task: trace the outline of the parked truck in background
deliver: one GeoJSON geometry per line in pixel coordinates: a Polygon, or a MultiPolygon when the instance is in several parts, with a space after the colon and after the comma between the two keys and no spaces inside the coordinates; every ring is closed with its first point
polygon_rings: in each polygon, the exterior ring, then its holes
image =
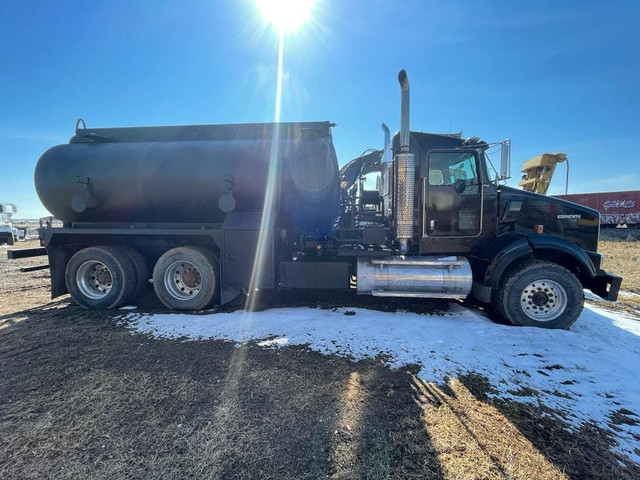
{"type": "Polygon", "coordinates": [[[15,204],[9,203],[0,203],[0,244],[13,245],[18,239],[18,230],[13,226],[12,218],[17,212],[17,208],[15,204]]]}
{"type": "Polygon", "coordinates": [[[68,292],[79,305],[89,309],[113,309],[135,298],[151,280],[158,298],[170,309],[198,310],[259,289],[353,289],[359,294],[390,297],[464,298],[470,295],[494,308],[497,314],[513,324],[567,329],[579,316],[584,302],[583,287],[608,300],[616,300],[621,279],[602,270],[602,256],[598,254],[599,212],[562,200],[503,186],[500,181],[508,177],[509,141],[501,142],[502,162],[499,178],[492,178],[486,153],[490,145],[478,139],[409,131],[409,82],[404,69],[398,76],[401,89],[401,130],[392,139],[386,126],[384,148],[364,154],[339,169],[332,140],[333,123],[323,122],[90,129],[79,123],[69,143],[49,149],[37,163],[34,183],[43,205],[64,224],[62,228],[44,229],[44,240],[51,270],[52,299],[68,292]],[[378,174],[377,189],[367,189],[365,176],[378,174]]]}

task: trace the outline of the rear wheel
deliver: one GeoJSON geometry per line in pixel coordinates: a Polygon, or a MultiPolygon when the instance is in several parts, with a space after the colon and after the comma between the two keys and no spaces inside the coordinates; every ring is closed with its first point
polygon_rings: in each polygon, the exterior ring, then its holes
{"type": "Polygon", "coordinates": [[[134,292],[131,299],[139,297],[149,286],[150,273],[148,265],[142,254],[137,250],[128,246],[119,246],[124,251],[125,251],[132,263],[135,273],[135,285],[134,292]]]}
{"type": "Polygon", "coordinates": [[[538,260],[528,260],[519,264],[508,273],[502,281],[499,289],[494,298],[494,305],[501,316],[514,325],[521,326],[535,326],[545,328],[553,328],[568,329],[578,318],[582,311],[584,303],[584,295],[580,281],[570,271],[555,263],[538,260]]]}
{"type": "Polygon", "coordinates": [[[135,272],[131,260],[120,247],[115,246],[88,247],[78,252],[72,257],[67,265],[65,276],[66,285],[69,292],[74,301],[84,308],[93,310],[108,309],[116,308],[129,300],[135,289],[135,272]]]}
{"type": "Polygon", "coordinates": [[[218,261],[214,254],[206,248],[198,247],[179,247],[171,250],[162,255],[155,265],[153,273],[154,291],[163,304],[172,309],[185,310],[200,310],[208,306],[219,295],[218,266],[218,261]]]}

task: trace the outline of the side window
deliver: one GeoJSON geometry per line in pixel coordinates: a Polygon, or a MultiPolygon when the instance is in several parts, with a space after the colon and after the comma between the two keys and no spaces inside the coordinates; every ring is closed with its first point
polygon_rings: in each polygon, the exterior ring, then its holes
{"type": "Polygon", "coordinates": [[[470,152],[431,152],[428,157],[429,169],[428,180],[430,185],[451,185],[459,195],[475,195],[479,193],[479,184],[477,162],[475,155],[470,152]]]}

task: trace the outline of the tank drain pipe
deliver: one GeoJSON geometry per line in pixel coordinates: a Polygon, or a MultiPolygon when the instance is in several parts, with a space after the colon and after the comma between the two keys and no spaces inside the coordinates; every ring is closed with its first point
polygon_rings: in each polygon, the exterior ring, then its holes
{"type": "Polygon", "coordinates": [[[415,163],[414,155],[410,153],[410,108],[409,83],[406,71],[402,69],[398,75],[398,80],[401,90],[401,117],[400,140],[400,152],[395,156],[396,190],[396,236],[399,246],[400,253],[405,254],[409,252],[409,240],[413,238],[414,232],[413,224],[414,216],[415,163]]]}

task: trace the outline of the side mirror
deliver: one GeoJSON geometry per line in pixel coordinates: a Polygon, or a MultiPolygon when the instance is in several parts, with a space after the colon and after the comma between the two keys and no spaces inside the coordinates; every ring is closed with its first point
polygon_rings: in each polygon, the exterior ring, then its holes
{"type": "Polygon", "coordinates": [[[509,138],[500,143],[501,149],[501,159],[500,172],[498,180],[504,180],[510,178],[511,152],[511,142],[509,138]]]}

